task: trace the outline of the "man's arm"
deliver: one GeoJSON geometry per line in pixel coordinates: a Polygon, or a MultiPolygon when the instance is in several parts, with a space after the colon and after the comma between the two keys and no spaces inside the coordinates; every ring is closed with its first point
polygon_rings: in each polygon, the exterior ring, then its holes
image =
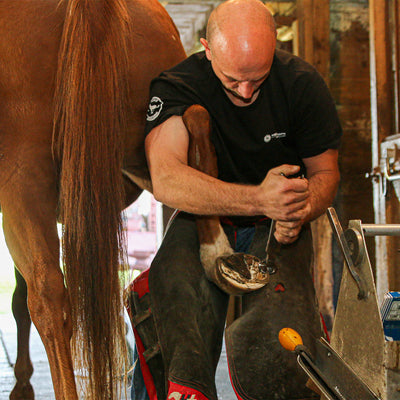
{"type": "Polygon", "coordinates": [[[287,221],[277,221],[276,225],[275,238],[281,243],[287,244],[294,242],[297,238],[303,224],[310,221],[314,220],[325,212],[327,208],[331,205],[336,193],[340,177],[338,165],[338,150],[330,149],[321,154],[313,157],[303,159],[307,172],[307,177],[309,184],[309,191],[310,195],[307,203],[305,207],[305,217],[299,220],[287,221]]]}
{"type": "Polygon", "coordinates": [[[152,130],[146,138],[146,155],[148,160],[155,198],[168,206],[199,215],[265,215],[271,218],[285,221],[302,219],[306,217],[305,210],[309,195],[307,181],[300,179],[288,179],[280,174],[291,175],[297,173],[299,166],[284,165],[271,171],[260,185],[243,185],[224,182],[197,171],[187,165],[187,157],[189,136],[181,117],[173,116],[152,130]]]}

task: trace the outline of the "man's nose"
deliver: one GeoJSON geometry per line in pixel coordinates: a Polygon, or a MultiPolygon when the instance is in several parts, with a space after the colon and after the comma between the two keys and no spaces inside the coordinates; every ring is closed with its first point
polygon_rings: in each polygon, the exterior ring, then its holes
{"type": "Polygon", "coordinates": [[[240,82],[238,86],[238,92],[240,95],[241,96],[246,99],[250,99],[252,96],[254,92],[254,87],[252,83],[248,81],[242,81],[244,82],[240,82]]]}

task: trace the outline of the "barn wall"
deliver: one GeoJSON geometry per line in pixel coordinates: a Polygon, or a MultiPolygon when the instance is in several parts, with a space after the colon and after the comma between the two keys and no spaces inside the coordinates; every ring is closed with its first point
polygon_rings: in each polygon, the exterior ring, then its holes
{"type": "Polygon", "coordinates": [[[331,70],[330,87],[336,102],[344,133],[340,157],[340,163],[342,178],[338,201],[338,206],[342,220],[346,222],[350,219],[361,219],[366,222],[373,222],[372,191],[371,181],[365,178],[365,173],[371,172],[371,129],[370,106],[369,61],[369,42],[368,1],[362,0],[349,2],[341,0],[331,1],[331,70]]]}
{"type": "MultiPolygon", "coordinates": [[[[344,229],[350,219],[359,219],[366,223],[374,223],[372,184],[364,175],[372,170],[371,141],[370,92],[369,52],[369,12],[367,0],[350,1],[340,0],[331,0],[330,35],[331,53],[330,74],[330,87],[336,103],[344,134],[340,151],[340,159],[341,183],[335,205],[344,229]]],[[[335,279],[334,295],[336,299],[342,264],[341,257],[335,245],[333,270],[335,279]]],[[[372,264],[374,261],[374,244],[373,239],[367,237],[367,244],[372,264]]]]}

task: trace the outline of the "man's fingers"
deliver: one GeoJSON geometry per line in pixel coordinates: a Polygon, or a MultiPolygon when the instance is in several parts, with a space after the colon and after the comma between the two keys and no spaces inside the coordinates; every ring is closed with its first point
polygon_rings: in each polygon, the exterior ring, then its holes
{"type": "Polygon", "coordinates": [[[304,219],[306,215],[306,203],[295,203],[287,207],[283,210],[281,209],[277,209],[274,213],[270,213],[269,217],[272,219],[282,221],[298,221],[304,219]]]}
{"type": "Polygon", "coordinates": [[[292,243],[297,240],[299,234],[302,226],[301,222],[297,221],[288,221],[290,222],[277,221],[274,235],[276,239],[279,243],[286,244],[292,243]]]}
{"type": "Polygon", "coordinates": [[[305,190],[305,192],[298,193],[300,192],[294,193],[295,192],[288,193],[282,196],[281,203],[281,204],[285,206],[289,206],[296,203],[306,202],[308,200],[309,196],[309,192],[305,190]]]}
{"type": "Polygon", "coordinates": [[[296,165],[284,164],[280,166],[272,169],[271,172],[277,175],[282,175],[288,177],[297,173],[300,171],[300,166],[296,165]]]}
{"type": "Polygon", "coordinates": [[[303,192],[308,190],[308,180],[304,178],[300,177],[290,177],[296,174],[300,171],[300,167],[293,165],[282,165],[282,166],[275,168],[271,170],[273,175],[280,178],[280,184],[283,191],[303,192]]]}
{"type": "Polygon", "coordinates": [[[294,192],[301,193],[307,191],[308,191],[308,180],[304,178],[292,178],[291,180],[290,178],[291,190],[294,192]]]}
{"type": "Polygon", "coordinates": [[[285,236],[293,237],[298,235],[302,225],[300,221],[287,221],[289,222],[281,221],[277,221],[276,226],[276,231],[285,236]]]}
{"type": "Polygon", "coordinates": [[[298,239],[298,235],[291,235],[293,236],[283,235],[282,233],[275,231],[274,236],[278,243],[285,244],[290,244],[294,242],[298,239]]]}

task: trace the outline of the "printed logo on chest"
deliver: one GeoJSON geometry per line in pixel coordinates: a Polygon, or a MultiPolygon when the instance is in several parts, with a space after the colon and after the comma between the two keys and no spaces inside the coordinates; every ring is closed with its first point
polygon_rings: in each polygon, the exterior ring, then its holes
{"type": "Polygon", "coordinates": [[[286,137],[286,132],[276,132],[272,134],[266,134],[264,137],[264,141],[265,143],[269,143],[271,140],[276,139],[282,138],[286,137]]]}

